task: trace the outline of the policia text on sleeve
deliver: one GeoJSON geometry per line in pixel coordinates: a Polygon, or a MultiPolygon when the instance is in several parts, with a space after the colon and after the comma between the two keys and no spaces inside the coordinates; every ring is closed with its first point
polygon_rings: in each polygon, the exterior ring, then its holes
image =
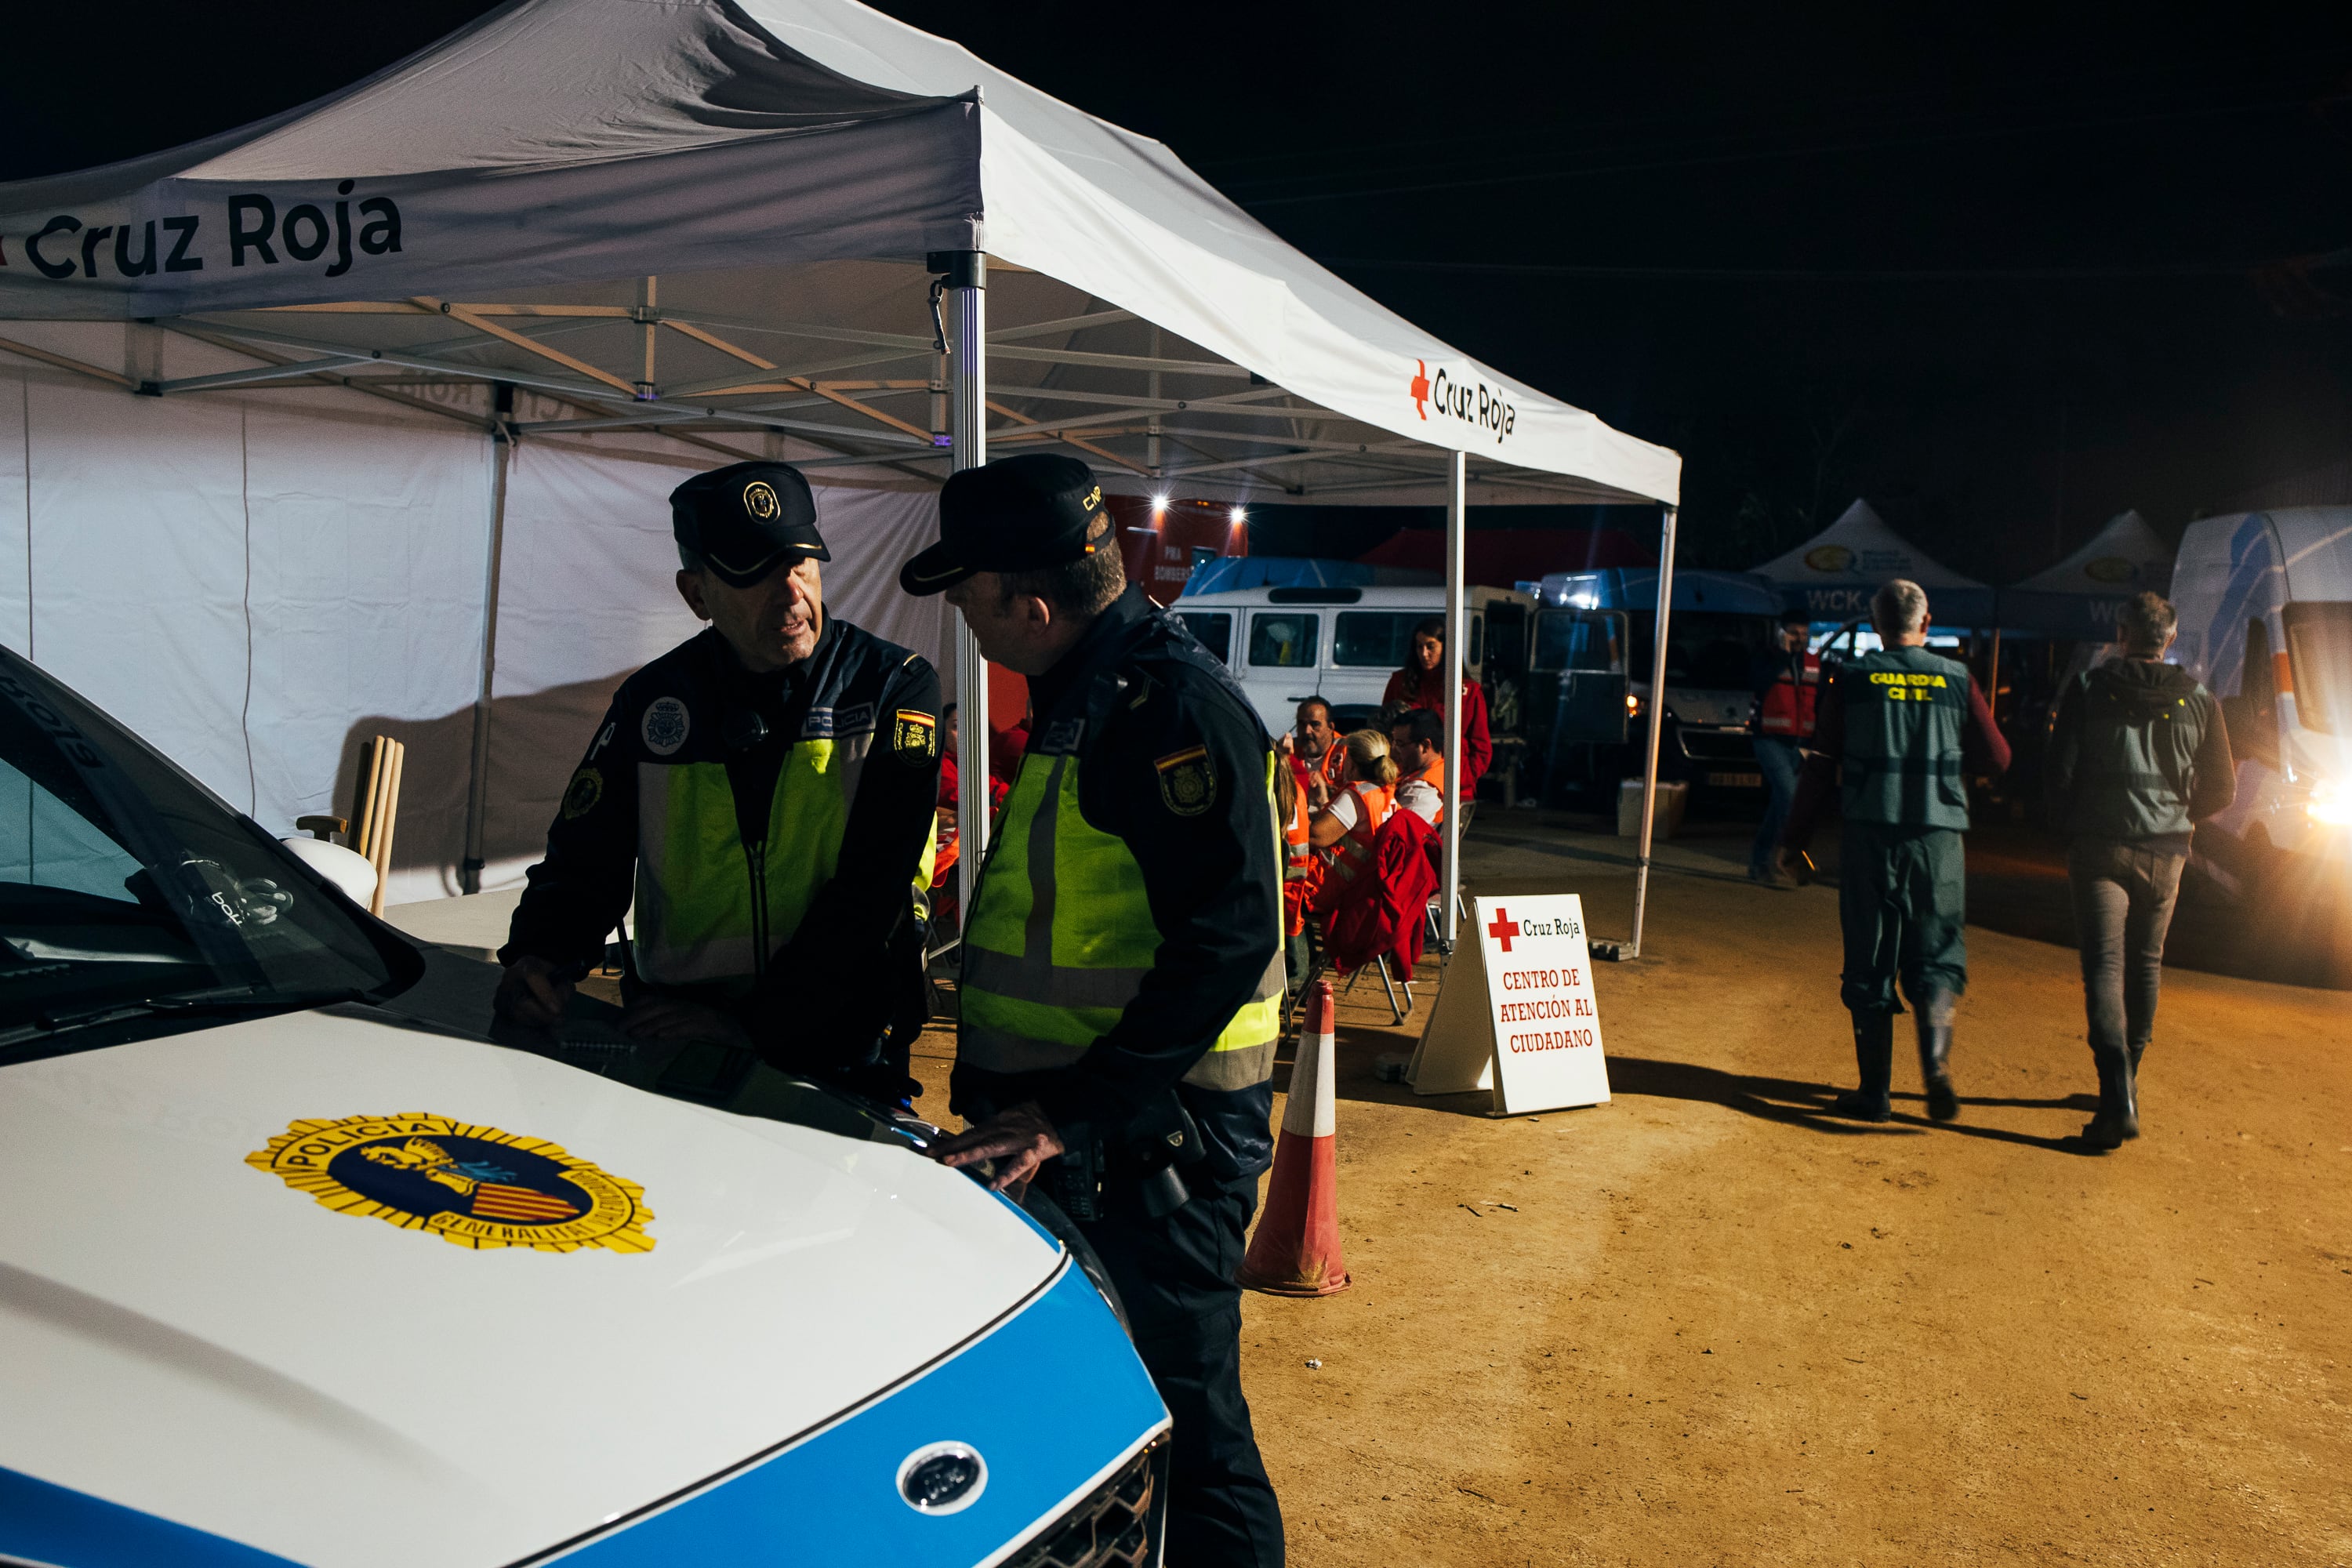
{"type": "Polygon", "coordinates": [[[644,1038],[707,1037],[753,1050],[795,1070],[826,1073],[886,1099],[909,1092],[903,1051],[922,1016],[920,960],[938,763],[939,680],[920,657],[824,614],[818,563],[826,559],[806,481],[783,464],[747,462],[697,477],[672,495],[681,595],[711,626],[625,681],[570,784],[511,927],[499,1010],[522,1023],[548,1024],[635,899],[626,1028],[644,1038]]]}
{"type": "Polygon", "coordinates": [[[994,1160],[1001,1187],[1037,1179],[1070,1209],[1119,1289],[1141,1355],[1176,1420],[1171,1470],[1170,1560],[1193,1563],[1279,1563],[1282,1528],[1238,1380],[1239,1289],[1232,1283],[1270,1148],[1271,1072],[1282,999],[1282,852],[1272,805],[1273,745],[1221,666],[1122,578],[1099,488],[1081,463],[1027,454],[956,474],[941,495],[941,543],[909,563],[900,580],[913,593],[947,591],[990,658],[1030,678],[1036,721],[964,927],[954,1109],[975,1126],[933,1149],[950,1164],[994,1160]]]}

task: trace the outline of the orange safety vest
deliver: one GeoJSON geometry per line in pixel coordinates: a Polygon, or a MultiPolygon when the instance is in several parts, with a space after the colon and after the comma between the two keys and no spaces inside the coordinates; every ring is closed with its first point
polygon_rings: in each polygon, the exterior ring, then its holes
{"type": "Polygon", "coordinates": [[[1757,728],[1761,734],[1796,739],[1811,738],[1815,732],[1817,695],[1822,674],[1819,656],[1810,651],[1803,656],[1800,676],[1790,676],[1784,665],[1780,675],[1766,690],[1759,705],[1757,728]]]}
{"type": "Polygon", "coordinates": [[[1309,835],[1309,810],[1304,785],[1295,790],[1293,816],[1284,829],[1286,858],[1284,889],[1286,935],[1296,936],[1304,931],[1307,909],[1320,880],[1320,864],[1313,855],[1309,835]]]}
{"type": "Polygon", "coordinates": [[[1393,791],[1360,780],[1349,786],[1359,796],[1358,822],[1328,851],[1329,871],[1336,879],[1334,894],[1344,895],[1357,878],[1370,868],[1373,838],[1393,809],[1393,791]]]}
{"type": "Polygon", "coordinates": [[[1414,776],[1431,786],[1435,793],[1440,803],[1439,816],[1433,827],[1443,824],[1444,814],[1444,805],[1447,800],[1445,783],[1445,762],[1441,754],[1429,766],[1414,776]]]}

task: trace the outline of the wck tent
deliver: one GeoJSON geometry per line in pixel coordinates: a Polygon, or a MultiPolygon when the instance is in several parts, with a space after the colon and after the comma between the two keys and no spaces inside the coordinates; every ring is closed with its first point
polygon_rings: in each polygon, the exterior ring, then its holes
{"type": "MultiPolygon", "coordinates": [[[[322,743],[327,714],[443,720],[462,665],[473,673],[471,746],[440,803],[464,821],[401,835],[438,858],[418,868],[445,889],[528,863],[537,829],[490,831],[494,799],[553,796],[602,692],[674,637],[660,589],[615,626],[583,627],[551,584],[616,564],[647,585],[670,569],[658,505],[614,513],[598,494],[604,472],[778,455],[842,485],[919,496],[995,446],[1076,450],[1115,487],[1232,498],[1450,502],[1454,587],[1466,501],[1676,501],[1680,459],[1474,361],[1339,282],[1223,199],[1164,148],[1052,100],[950,45],[845,0],[643,5],[628,0],[520,0],[366,81],[263,123],[107,169],[0,187],[0,318],[24,375],[25,498],[0,548],[35,655],[152,733],[160,719],[243,740],[192,759],[201,775],[274,826],[331,805],[342,756],[322,743]],[[184,710],[148,700],[111,637],[58,623],[108,613],[158,616],[139,661],[175,660],[184,710]],[[531,689],[571,692],[562,721],[493,747],[492,720],[531,689]],[[125,560],[178,563],[178,595],[105,582],[125,560]],[[305,454],[327,475],[356,464],[376,482],[361,496],[303,483],[305,454]],[[313,658],[270,646],[272,616],[299,607],[313,658]],[[257,422],[286,506],[254,506],[257,422]],[[540,485],[536,454],[551,448],[588,466],[540,485]],[[145,444],[138,483],[111,483],[110,463],[145,444]],[[254,719],[299,707],[320,718],[310,731],[254,719]],[[455,433],[470,457],[417,458],[455,433]],[[86,389],[70,409],[53,399],[76,376],[86,389]],[[534,484],[529,528],[513,504],[534,484]]],[[[986,731],[974,656],[959,639],[966,753],[986,731]]],[[[967,815],[967,868],[986,824],[967,815]]]]}
{"type": "Polygon", "coordinates": [[[2040,574],[1999,592],[1998,620],[2002,629],[2064,639],[2105,642],[2113,639],[2116,614],[2126,598],[2146,589],[2164,594],[2169,586],[2174,552],[2134,510],[2115,516],[2083,547],[2040,574]]]}
{"type": "Polygon", "coordinates": [[[1945,567],[1895,533],[1864,500],[1857,499],[1832,525],[1783,555],[1752,569],[1779,587],[1789,608],[1817,621],[1843,621],[1868,616],[1871,597],[1884,582],[1899,577],[1914,581],[1927,591],[1934,621],[1944,626],[1990,626],[1994,611],[1994,592],[1986,584],[1945,567]]]}

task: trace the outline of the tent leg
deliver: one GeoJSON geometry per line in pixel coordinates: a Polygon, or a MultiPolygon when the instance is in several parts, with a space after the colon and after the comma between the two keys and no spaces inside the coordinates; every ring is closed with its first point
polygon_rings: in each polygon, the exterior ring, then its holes
{"type": "Polygon", "coordinates": [[[494,386],[493,475],[484,595],[484,626],[479,681],[473,716],[465,848],[459,877],[462,894],[480,893],[485,854],[488,745],[491,721],[504,522],[512,439],[513,387],[501,382],[494,386]]]}
{"type": "Polygon", "coordinates": [[[1661,563],[1657,583],[1649,720],[1645,746],[1643,803],[1637,843],[1636,885],[1631,940],[1623,944],[1596,943],[1594,956],[1627,961],[1639,959],[1643,933],[1647,888],[1650,876],[1660,745],[1665,713],[1665,679],[1678,509],[1670,506],[1663,510],[1661,563]]]}
{"type": "Polygon", "coordinates": [[[1441,953],[1451,955],[1457,937],[1459,906],[1463,680],[1468,663],[1468,623],[1465,608],[1465,535],[1466,524],[1466,456],[1457,449],[1449,455],[1445,554],[1444,610],[1447,629],[1445,660],[1448,676],[1444,689],[1444,776],[1450,799],[1442,814],[1442,876],[1444,901],[1444,928],[1439,943],[1441,953]]]}
{"type": "Polygon", "coordinates": [[[1999,719],[2000,670],[2001,646],[2001,629],[1996,626],[1991,634],[1989,672],[1986,695],[1988,710],[1993,714],[1997,729],[1999,719]]]}
{"type": "MultiPolygon", "coordinates": [[[[928,259],[930,270],[945,276],[947,299],[952,313],[948,360],[952,468],[959,471],[986,462],[985,258],[980,251],[934,252],[928,259]]],[[[960,764],[964,784],[958,797],[959,887],[961,918],[969,921],[987,850],[990,752],[987,667],[967,624],[959,613],[955,632],[960,764]]]]}

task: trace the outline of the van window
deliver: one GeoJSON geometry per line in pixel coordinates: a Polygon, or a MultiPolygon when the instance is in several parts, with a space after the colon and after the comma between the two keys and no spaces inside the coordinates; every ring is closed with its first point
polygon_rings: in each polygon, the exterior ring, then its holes
{"type": "Polygon", "coordinates": [[[1545,611],[1538,619],[1536,643],[1530,668],[1540,670],[1612,670],[1617,668],[1620,650],[1612,645],[1611,617],[1603,614],[1566,610],[1545,611]]]}
{"type": "Polygon", "coordinates": [[[1429,617],[1425,612],[1402,612],[1347,611],[1337,615],[1333,649],[1333,662],[1339,667],[1400,668],[1408,662],[1414,626],[1429,617]]]}
{"type": "Polygon", "coordinates": [[[1319,616],[1314,614],[1285,612],[1254,615],[1250,625],[1248,663],[1255,667],[1310,668],[1316,665],[1319,633],[1319,616]]]}
{"type": "Polygon", "coordinates": [[[1177,613],[1177,617],[1203,647],[1222,662],[1231,664],[1232,615],[1221,612],[1188,611],[1177,613]]]}
{"type": "Polygon", "coordinates": [[[2284,609],[2284,627],[2299,721],[2304,728],[2335,735],[2352,735],[2352,603],[2290,603],[2284,609]]]}

